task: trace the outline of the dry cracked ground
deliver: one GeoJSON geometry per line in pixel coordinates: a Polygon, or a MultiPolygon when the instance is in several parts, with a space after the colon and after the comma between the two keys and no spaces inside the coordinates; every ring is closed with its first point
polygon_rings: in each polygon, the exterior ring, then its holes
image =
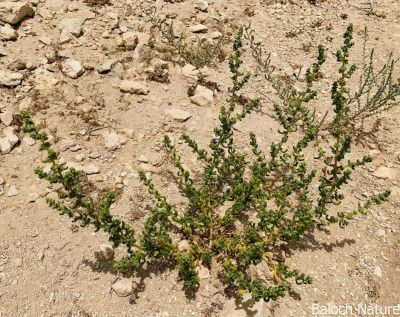
{"type": "MultiPolygon", "coordinates": [[[[48,132],[63,162],[84,172],[99,190],[113,185],[121,190],[121,196],[112,211],[132,223],[143,221],[151,201],[137,176],[139,170],[145,170],[166,195],[177,193],[177,187],[170,175],[171,165],[166,159],[162,144],[164,134],[170,135],[184,155],[188,168],[196,171],[196,159],[179,142],[179,134],[187,132],[202,145],[207,144],[218,118],[219,106],[225,102],[230,82],[227,62],[232,38],[239,26],[250,23],[258,40],[263,42],[280,76],[288,76],[313,62],[318,44],[327,46],[329,60],[322,70],[324,79],[318,86],[322,99],[316,114],[321,116],[329,106],[330,82],[338,77],[334,54],[341,44],[343,33],[350,22],[354,25],[356,41],[353,57],[356,62],[362,51],[362,34],[365,27],[369,30],[368,46],[376,49],[376,64],[382,64],[392,52],[400,58],[400,1],[331,0],[327,1],[286,0],[163,0],[138,2],[134,0],[48,0],[0,1],[0,316],[157,316],[161,317],[212,316],[234,317],[239,316],[312,316],[312,304],[329,305],[362,304],[392,306],[400,303],[400,239],[399,232],[400,180],[400,107],[379,114],[380,127],[374,139],[357,145],[355,153],[371,153],[376,159],[357,173],[346,192],[351,204],[385,188],[393,190],[389,201],[356,220],[345,230],[333,226],[328,234],[317,233],[311,244],[287,254],[287,261],[315,278],[312,285],[296,286],[291,295],[273,303],[263,304],[229,298],[221,282],[213,278],[213,272],[201,271],[201,286],[195,298],[186,298],[175,271],[152,266],[135,277],[117,276],[107,261],[98,261],[96,253],[107,259],[114,257],[106,236],[78,226],[49,208],[44,197],[57,197],[58,188],[38,179],[32,171],[37,165],[46,168],[36,143],[22,130],[17,116],[21,109],[28,109],[36,123],[48,132]],[[173,21],[177,34],[185,34],[187,42],[216,41],[222,36],[221,49],[212,63],[198,69],[181,59],[160,34],[143,11],[147,7],[157,7],[155,16],[173,21]]],[[[253,114],[241,124],[236,131],[246,151],[247,133],[254,130],[265,149],[272,140],[278,123],[272,118],[268,92],[253,60],[249,57],[244,66],[254,74],[254,84],[246,89],[247,96],[260,96],[265,105],[262,112],[253,114]]],[[[398,67],[393,76],[400,77],[398,67]]]]}

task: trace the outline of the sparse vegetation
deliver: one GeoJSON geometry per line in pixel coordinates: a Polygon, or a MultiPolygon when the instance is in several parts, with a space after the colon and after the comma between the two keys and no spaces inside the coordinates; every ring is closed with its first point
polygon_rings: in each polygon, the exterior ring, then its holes
{"type": "Polygon", "coordinates": [[[366,15],[371,16],[375,16],[381,18],[386,18],[386,14],[383,12],[379,12],[376,8],[377,5],[376,4],[374,0],[367,0],[360,5],[362,6],[358,8],[363,11],[366,15]]]}
{"type": "MultiPolygon", "coordinates": [[[[371,118],[375,118],[379,114],[400,105],[400,78],[397,79],[393,78],[395,68],[400,60],[393,57],[393,53],[390,54],[384,65],[377,69],[374,65],[374,50],[368,50],[366,46],[367,40],[367,29],[365,29],[365,37],[363,49],[363,63],[360,71],[359,84],[358,88],[354,91],[349,90],[347,93],[348,96],[347,100],[349,113],[346,117],[346,127],[352,129],[353,133],[359,138],[363,135],[368,135],[364,129],[364,121],[371,118]]],[[[375,119],[374,127],[379,123],[379,119],[375,119]]]]}
{"type": "Polygon", "coordinates": [[[154,27],[160,32],[161,36],[176,52],[184,61],[194,66],[198,69],[210,64],[217,58],[224,59],[224,54],[221,48],[223,37],[216,40],[209,40],[198,38],[196,45],[188,44],[186,39],[183,34],[177,34],[175,30],[172,22],[168,22],[164,19],[157,16],[155,8],[142,9],[145,15],[154,27]]]}
{"type": "MultiPolygon", "coordinates": [[[[235,38],[229,64],[232,82],[227,103],[220,108],[219,122],[207,149],[201,148],[198,143],[187,134],[182,134],[182,139],[192,150],[204,168],[201,178],[193,178],[169,137],[165,136],[164,145],[178,172],[181,189],[188,203],[184,209],[177,210],[155,186],[151,178],[140,171],[140,179],[154,198],[155,203],[141,233],[135,233],[129,224],[111,215],[110,208],[116,198],[112,191],[96,201],[92,199],[85,183],[76,171],[58,163],[58,154],[51,146],[45,133],[36,126],[26,111],[21,113],[27,132],[41,144],[40,149],[48,153],[46,162],[51,163],[51,171],[34,170],[39,177],[62,185],[68,195],[60,201],[46,199],[50,206],[83,226],[93,225],[96,230],[105,230],[115,247],[125,246],[129,255],[114,264],[117,271],[140,268],[144,263],[161,260],[176,267],[186,289],[192,292],[199,287],[198,267],[203,266],[220,272],[223,280],[241,294],[250,293],[254,299],[275,300],[285,295],[293,284],[308,284],[312,282],[311,277],[285,264],[278,251],[284,245],[289,248],[297,241],[319,229],[335,224],[345,228],[354,217],[365,214],[369,208],[388,199],[390,192],[385,191],[359,203],[355,210],[341,210],[340,206],[345,198],[343,189],[350,181],[354,171],[372,161],[372,157],[353,158],[351,153],[355,130],[349,129],[349,117],[362,118],[396,105],[393,101],[399,88],[390,81],[394,63],[390,62],[378,76],[367,65],[359,92],[354,95],[350,94],[349,83],[357,67],[349,63],[349,55],[353,42],[353,28],[350,24],[344,36],[344,44],[336,55],[339,66],[338,79],[332,83],[331,97],[334,115],[329,124],[330,128],[324,138],[320,137],[322,121],[317,121],[309,104],[319,93],[313,88],[327,57],[324,47],[319,46],[317,60],[305,73],[304,89],[296,89],[276,78],[269,55],[265,58],[250,29],[241,28],[235,38]],[[271,143],[266,154],[261,148],[254,133],[250,133],[249,140],[252,152],[251,157],[245,156],[235,141],[234,126],[262,106],[260,99],[243,97],[242,92],[252,75],[242,71],[244,37],[249,41],[251,50],[266,78],[274,86],[281,103],[274,103],[274,114],[280,125],[276,141],[271,143]],[[258,277],[249,275],[251,268],[263,265],[271,271],[272,280],[270,284],[258,277]],[[377,92],[371,95],[372,87],[377,87],[377,92]],[[369,97],[365,99],[356,97],[365,95],[369,97]]],[[[172,31],[166,35],[175,38],[172,31]]]]}
{"type": "MultiPolygon", "coordinates": [[[[374,141],[374,137],[380,125],[380,119],[378,115],[394,107],[400,106],[400,78],[394,79],[394,71],[400,60],[393,57],[393,53],[391,53],[384,64],[378,69],[376,69],[374,55],[376,51],[367,48],[368,36],[366,27],[364,33],[363,46],[362,63],[361,68],[354,64],[350,66],[351,71],[344,79],[353,77],[357,71],[359,72],[358,87],[353,90],[349,87],[343,90],[344,98],[343,100],[346,113],[342,118],[344,127],[351,130],[353,139],[361,142],[368,141],[374,141]],[[372,128],[366,132],[365,121],[368,120],[373,121],[372,128]]],[[[296,94],[294,83],[299,82],[299,78],[302,73],[301,68],[298,74],[289,78],[284,78],[275,72],[275,68],[271,63],[271,56],[263,52],[262,44],[255,41],[252,29],[247,26],[245,36],[249,43],[252,54],[266,80],[272,84],[272,86],[276,91],[283,107],[287,109],[292,94],[296,94]]],[[[349,64],[350,50],[353,44],[350,40],[348,46],[348,56],[345,57],[349,64]]],[[[343,57],[339,51],[336,56],[339,63],[343,57]]],[[[334,125],[330,124],[326,124],[324,128],[329,129],[334,129],[334,125]]],[[[320,73],[315,73],[318,78],[320,73]]],[[[305,77],[309,76],[306,72],[305,77]]]]}

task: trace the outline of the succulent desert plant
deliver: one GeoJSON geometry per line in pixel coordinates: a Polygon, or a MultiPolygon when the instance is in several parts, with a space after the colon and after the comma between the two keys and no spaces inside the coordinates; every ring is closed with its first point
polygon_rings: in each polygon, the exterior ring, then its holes
{"type": "Polygon", "coordinates": [[[98,201],[93,201],[87,193],[79,173],[58,163],[58,154],[51,146],[45,133],[39,130],[25,110],[20,114],[31,137],[41,142],[40,150],[47,151],[47,162],[51,163],[51,172],[35,169],[38,176],[52,183],[62,184],[67,194],[68,204],[48,198],[49,205],[61,213],[81,222],[82,226],[92,225],[97,230],[104,230],[116,247],[125,246],[129,255],[114,264],[114,268],[118,271],[137,269],[147,262],[162,260],[176,267],[187,290],[196,290],[200,283],[198,267],[202,265],[220,272],[224,281],[237,289],[239,294],[250,293],[255,300],[275,300],[287,293],[293,282],[299,284],[312,283],[311,277],[287,265],[277,252],[283,244],[289,246],[320,228],[335,224],[345,227],[356,215],[363,214],[373,205],[386,201],[391,192],[385,191],[361,203],[353,210],[341,210],[340,206],[344,199],[343,187],[350,182],[353,171],[373,160],[369,155],[353,160],[348,159],[353,141],[353,131],[347,128],[349,118],[353,113],[352,101],[348,88],[348,82],[356,68],[349,63],[349,52],[352,45],[353,27],[349,26],[344,36],[344,44],[336,55],[339,66],[339,77],[332,85],[332,104],[334,116],[330,123],[329,136],[323,141],[318,138],[321,122],[317,121],[308,105],[317,95],[314,84],[326,59],[325,49],[320,45],[317,60],[306,72],[305,88],[300,90],[285,86],[273,78],[269,61],[262,61],[254,42],[250,41],[255,56],[264,68],[266,76],[273,82],[283,103],[274,105],[274,113],[280,125],[277,141],[271,143],[267,154],[261,149],[253,132],[248,136],[252,152],[251,160],[245,156],[235,142],[234,126],[263,105],[258,98],[243,98],[242,91],[251,78],[251,74],[242,72],[244,27],[240,29],[234,40],[232,53],[229,62],[232,81],[227,104],[220,108],[219,122],[206,150],[187,134],[182,134],[182,139],[198,157],[199,163],[204,167],[202,177],[193,178],[171,140],[166,136],[164,140],[165,148],[176,168],[183,194],[187,200],[186,208],[177,210],[155,186],[152,181],[144,172],[140,172],[140,178],[156,202],[147,218],[143,230],[136,233],[129,224],[111,215],[110,208],[115,199],[115,194],[111,192],[98,201]],[[274,279],[270,283],[250,274],[251,268],[260,265],[269,268],[274,279]],[[314,159],[306,159],[306,152],[315,153],[314,159]]]}

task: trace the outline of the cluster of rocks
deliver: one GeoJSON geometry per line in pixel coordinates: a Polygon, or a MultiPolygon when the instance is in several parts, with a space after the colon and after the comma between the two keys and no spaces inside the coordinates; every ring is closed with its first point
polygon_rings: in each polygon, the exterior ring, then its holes
{"type": "MultiPolygon", "coordinates": [[[[18,25],[25,19],[33,16],[35,12],[34,8],[30,2],[26,1],[4,1],[0,3],[0,40],[5,42],[10,41],[15,41],[19,38],[18,29],[18,25]]],[[[20,85],[23,79],[23,74],[15,71],[19,68],[15,69],[10,65],[9,69],[0,69],[0,86],[12,88],[20,85]]],[[[4,47],[0,45],[0,57],[4,56],[9,54],[4,47]]],[[[26,64],[21,67],[25,68],[26,64]]],[[[4,145],[4,139],[3,141],[3,147],[4,145]]],[[[2,150],[3,154],[4,150],[2,150]]]]}
{"type": "Polygon", "coordinates": [[[23,2],[5,1],[0,3],[0,20],[3,24],[0,28],[0,39],[7,41],[13,41],[18,39],[18,33],[16,29],[17,25],[26,18],[34,15],[34,10],[30,2],[23,2]]]}

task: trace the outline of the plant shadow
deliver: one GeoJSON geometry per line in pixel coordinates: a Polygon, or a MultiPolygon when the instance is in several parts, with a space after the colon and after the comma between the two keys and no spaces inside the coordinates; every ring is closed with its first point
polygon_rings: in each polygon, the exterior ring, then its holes
{"type": "MultiPolygon", "coordinates": [[[[84,259],[82,263],[90,268],[93,272],[100,273],[110,273],[116,277],[115,281],[119,279],[119,276],[126,278],[132,278],[133,286],[132,293],[129,297],[129,302],[134,305],[140,297],[140,295],[146,288],[146,280],[164,273],[174,271],[174,265],[165,261],[159,260],[152,260],[136,270],[130,269],[121,273],[114,269],[113,264],[116,263],[112,260],[106,260],[100,257],[98,253],[95,253],[95,260],[84,259]]],[[[189,290],[181,286],[187,299],[196,299],[196,290],[189,290]]],[[[110,292],[113,291],[111,287],[110,292]]]]}

